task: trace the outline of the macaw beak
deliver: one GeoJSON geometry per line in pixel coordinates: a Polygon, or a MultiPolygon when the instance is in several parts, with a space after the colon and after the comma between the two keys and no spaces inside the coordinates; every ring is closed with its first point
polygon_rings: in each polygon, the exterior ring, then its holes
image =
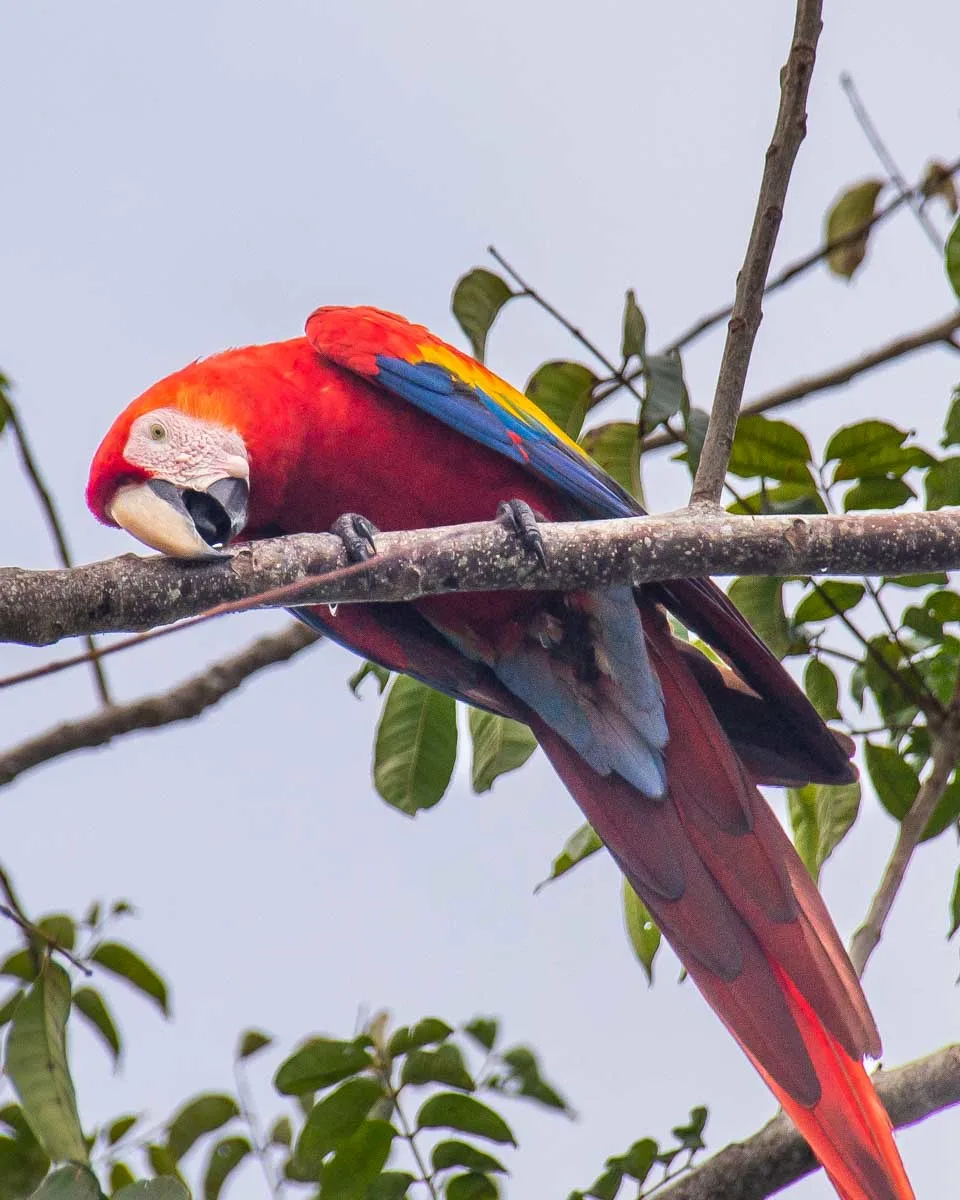
{"type": "Polygon", "coordinates": [[[212,558],[221,556],[223,547],[245,527],[247,516],[248,485],[244,479],[230,477],[217,480],[203,491],[181,488],[168,481],[158,479],[122,487],[107,507],[108,515],[121,527],[147,546],[171,557],[184,558],[212,558]]]}

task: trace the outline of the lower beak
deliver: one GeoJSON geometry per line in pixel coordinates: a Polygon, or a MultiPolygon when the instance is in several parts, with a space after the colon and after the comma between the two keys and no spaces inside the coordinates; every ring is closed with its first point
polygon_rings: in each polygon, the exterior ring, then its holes
{"type": "Polygon", "coordinates": [[[121,488],[109,506],[109,515],[117,524],[147,546],[173,557],[184,558],[219,558],[225,545],[243,529],[246,523],[248,491],[246,481],[236,478],[225,478],[215,482],[203,491],[180,488],[165,480],[154,480],[121,488]]]}

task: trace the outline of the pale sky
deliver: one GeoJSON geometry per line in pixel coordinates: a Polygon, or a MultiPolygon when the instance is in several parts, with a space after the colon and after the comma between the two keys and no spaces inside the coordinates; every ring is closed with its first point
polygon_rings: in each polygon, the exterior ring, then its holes
{"type": "MultiPolygon", "coordinates": [[[[734,5],[490,0],[485,4],[319,0],[50,4],[0,0],[5,102],[0,110],[0,356],[81,562],[131,550],[129,539],[97,526],[82,504],[88,462],[103,431],[132,396],[191,359],[229,346],[296,335],[315,305],[364,302],[395,309],[459,341],[448,303],[453,282],[493,244],[614,355],[624,289],[635,287],[656,345],[729,296],[747,237],[793,6],[750,0],[734,5]]],[[[772,1098],[691,985],[677,987],[675,961],[663,954],[652,991],[633,962],[621,929],[615,868],[599,858],[536,898],[532,891],[580,815],[541,759],[478,798],[461,771],[443,804],[412,822],[385,808],[368,781],[376,699],[348,695],[349,655],[325,646],[263,676],[202,720],[39,769],[4,793],[3,855],[32,911],[83,908],[91,897],[130,896],[143,913],[128,935],[172,980],[176,1020],[165,1026],[143,1002],[108,984],[131,1051],[118,1077],[86,1034],[74,1039],[82,1118],[88,1125],[132,1108],[161,1118],[193,1091],[229,1088],[236,1033],[254,1023],[276,1034],[280,1050],[257,1061],[263,1114],[275,1112],[265,1084],[283,1052],[311,1030],[348,1036],[361,1012],[389,1006],[400,1021],[434,1013],[456,1023],[480,1011],[501,1014],[508,1039],[530,1042],[581,1116],[576,1124],[513,1105],[519,1139],[510,1197],[565,1197],[641,1135],[662,1137],[698,1103],[710,1105],[709,1148],[749,1134],[774,1111],[772,1098]]],[[[949,0],[859,2],[828,6],[809,117],[776,258],[782,264],[818,243],[824,210],[843,185],[880,172],[836,82],[848,70],[910,179],[930,156],[954,158],[960,145],[956,67],[960,9],[949,0]]],[[[939,262],[906,214],[882,231],[860,278],[846,287],[819,271],[767,305],[747,395],[834,364],[947,313],[952,301],[939,262]]],[[[922,849],[865,980],[893,1064],[959,1037],[958,947],[944,940],[957,845],[950,833],[922,849]]],[[[933,350],[794,411],[818,444],[838,424],[873,414],[900,421],[934,443],[959,363],[933,350]]],[[[120,699],[170,685],[282,619],[243,615],[111,660],[110,677],[120,699]]],[[[857,829],[825,868],[825,895],[845,935],[860,923],[896,830],[869,795],[857,829]]],[[[531,306],[509,309],[488,343],[490,364],[520,384],[543,358],[579,354],[564,333],[531,306]]],[[[6,438],[0,445],[2,561],[39,568],[54,562],[46,534],[6,438]]],[[[89,676],[81,671],[0,696],[6,744],[92,706],[89,676]]],[[[960,1173],[960,1119],[954,1111],[900,1137],[919,1196],[938,1196],[960,1173]]],[[[694,403],[708,405],[721,342],[712,335],[684,360],[694,403]]],[[[685,471],[662,460],[645,471],[650,507],[663,510],[684,501],[685,471]]],[[[235,1200],[263,1195],[254,1164],[230,1188],[235,1200]]],[[[4,648],[2,672],[38,662],[41,652],[4,648]]],[[[801,1200],[832,1196],[821,1176],[789,1193],[801,1200]]]]}

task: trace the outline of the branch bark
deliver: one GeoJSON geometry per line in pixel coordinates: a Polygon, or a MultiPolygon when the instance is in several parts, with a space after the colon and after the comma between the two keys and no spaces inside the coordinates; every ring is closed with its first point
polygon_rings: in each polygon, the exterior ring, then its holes
{"type": "Polygon", "coordinates": [[[781,221],[788,185],[799,148],[806,133],[806,103],[821,27],[821,0],[798,0],[792,41],[787,61],[781,75],[781,97],[773,137],[766,156],[754,221],[736,289],[733,311],[729,323],[708,428],[696,475],[691,500],[691,504],[719,504],[753,346],[762,317],[762,297],[781,221]]]}
{"type": "MultiPolygon", "coordinates": [[[[845,385],[858,376],[894,360],[911,354],[921,349],[940,344],[949,344],[952,349],[956,349],[950,338],[960,327],[960,311],[955,310],[939,321],[893,340],[845,363],[816,375],[801,377],[782,387],[766,393],[743,405],[741,410],[743,414],[763,413],[784,406],[820,392],[845,385]]],[[[662,429],[642,440],[641,453],[683,442],[683,435],[670,429],[662,429]]]]}
{"type": "Polygon", "coordinates": [[[286,661],[319,639],[318,635],[298,622],[278,634],[261,637],[240,652],[216,663],[169,691],[98,711],[85,718],[61,724],[0,754],[0,788],[34,767],[78,750],[101,746],[122,735],[194,718],[235,690],[249,677],[271,665],[286,661]]]}
{"type": "Polygon", "coordinates": [[[816,516],[738,516],[686,511],[654,517],[542,525],[547,567],[523,550],[512,535],[496,522],[377,535],[378,555],[368,563],[346,567],[341,543],[330,535],[302,534],[252,543],[219,560],[196,562],[130,555],[67,570],[0,569],[0,640],[39,646],[90,633],[143,630],[201,614],[220,604],[270,608],[295,604],[414,600],[428,595],[459,591],[574,589],[729,574],[888,575],[960,568],[960,509],[938,511],[816,516]]]}
{"type": "MultiPolygon", "coordinates": [[[[658,1194],[664,1200],[762,1200],[815,1170],[818,1165],[807,1145],[788,1118],[781,1114],[744,1142],[730,1145],[672,1186],[658,1194]]],[[[874,1077],[878,1092],[896,1128],[912,1125],[960,1102],[960,1044],[955,1044],[902,1067],[878,1072],[874,1077]]]]}

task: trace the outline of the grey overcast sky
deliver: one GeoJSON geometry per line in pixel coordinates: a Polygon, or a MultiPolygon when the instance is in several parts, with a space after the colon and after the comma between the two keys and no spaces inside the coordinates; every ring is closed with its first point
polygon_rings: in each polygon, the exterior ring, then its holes
{"type": "MultiPolygon", "coordinates": [[[[104,429],[133,395],[185,362],[223,347],[296,335],[314,305],[363,302],[396,309],[459,341],[448,307],[452,283],[493,243],[613,354],[624,288],[635,287],[657,344],[730,295],[746,238],[791,25],[793,5],[489,0],[485,3],[289,0],[47,3],[0,0],[5,95],[0,111],[0,355],[81,561],[129,551],[130,541],[95,524],[82,503],[87,464],[104,429]]],[[[129,935],[174,982],[175,1022],[165,1026],[138,998],[110,989],[132,1051],[117,1077],[85,1034],[74,1040],[83,1118],[89,1124],[131,1108],[162,1118],[192,1090],[228,1087],[236,1032],[254,1023],[276,1034],[283,1049],[309,1030],[349,1034],[360,1012],[388,1006],[400,1020],[434,1012],[456,1022],[483,1010],[502,1014],[507,1038],[530,1041],[581,1115],[576,1124],[521,1108],[511,1197],[562,1197],[640,1135],[662,1136],[697,1103],[711,1105],[710,1147],[748,1134],[773,1112],[772,1097],[667,954],[648,990],[621,933],[616,871],[598,858],[538,897],[531,890],[580,816],[541,760],[478,798],[461,772],[443,805],[412,823],[388,810],[371,791],[368,765],[377,701],[347,692],[350,657],[322,646],[259,679],[204,719],[36,771],[4,794],[2,854],[32,910],[83,907],[92,896],[130,896],[143,914],[129,935]]],[[[842,186],[879,171],[836,82],[849,69],[907,175],[958,152],[960,8],[953,0],[829,3],[808,121],[776,256],[780,264],[817,244],[824,210],[842,186]]],[[[844,287],[820,271],[767,305],[747,394],[830,365],[944,314],[952,303],[940,262],[906,215],[883,231],[860,278],[844,287]]],[[[865,981],[893,1064],[958,1038],[957,947],[944,939],[957,843],[948,835],[922,850],[865,981]]],[[[958,361],[934,350],[795,411],[817,443],[838,423],[880,413],[935,440],[958,361]]],[[[172,683],[281,619],[244,615],[112,660],[109,674],[121,699],[172,683]]],[[[855,831],[826,868],[824,890],[842,932],[861,919],[895,829],[871,796],[855,831]]],[[[52,551],[7,439],[0,444],[0,553],[6,563],[49,566],[52,551]]],[[[491,365],[520,384],[541,358],[578,353],[563,333],[531,305],[506,312],[490,343],[491,365]]],[[[5,743],[92,706],[89,678],[79,671],[0,696],[5,743]]],[[[954,1111],[901,1138],[920,1197],[945,1196],[960,1172],[960,1119],[954,1111]]],[[[695,403],[708,405],[721,342],[714,335],[691,349],[685,364],[695,403]]],[[[645,474],[651,508],[683,502],[684,469],[660,461],[645,474]]],[[[238,1200],[263,1194],[257,1171],[246,1168],[231,1190],[238,1200]]],[[[37,661],[38,653],[4,648],[3,671],[37,661]]],[[[791,1192],[800,1200],[833,1195],[820,1177],[791,1192]]],[[[266,1055],[254,1070],[262,1096],[278,1057],[266,1055]]]]}

